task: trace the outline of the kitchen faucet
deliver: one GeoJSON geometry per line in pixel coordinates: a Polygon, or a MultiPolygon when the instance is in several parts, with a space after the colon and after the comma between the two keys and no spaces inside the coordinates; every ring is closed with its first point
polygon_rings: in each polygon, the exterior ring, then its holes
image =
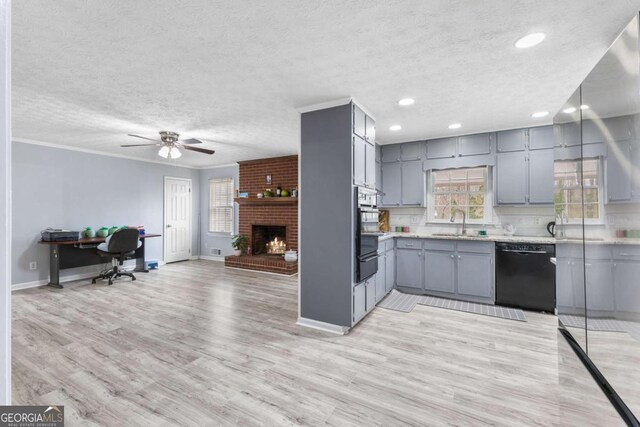
{"type": "Polygon", "coordinates": [[[460,209],[455,209],[452,213],[450,220],[453,223],[455,221],[455,217],[458,212],[462,213],[463,222],[462,223],[462,235],[466,235],[466,212],[460,209]]]}

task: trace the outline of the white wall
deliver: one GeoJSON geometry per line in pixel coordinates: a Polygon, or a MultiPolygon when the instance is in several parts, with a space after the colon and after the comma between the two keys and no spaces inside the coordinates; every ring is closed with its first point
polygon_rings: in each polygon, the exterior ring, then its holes
{"type": "Polygon", "coordinates": [[[11,405],[11,269],[10,265],[11,255],[11,143],[10,96],[11,92],[10,77],[10,24],[11,0],[0,0],[0,405],[11,405]]]}
{"type": "MultiPolygon", "coordinates": [[[[201,239],[200,254],[207,258],[212,256],[211,249],[218,248],[222,250],[221,260],[226,255],[232,255],[231,238],[231,234],[217,233],[208,233],[209,197],[209,180],[213,179],[230,178],[234,178],[234,188],[238,190],[239,180],[239,165],[229,166],[200,170],[200,217],[201,239]]],[[[234,229],[233,234],[238,234],[238,205],[235,203],[234,212],[234,229]]]]}
{"type": "MultiPolygon", "coordinates": [[[[199,255],[199,195],[200,177],[199,170],[94,154],[30,144],[14,142],[12,155],[13,163],[13,226],[12,283],[17,284],[29,283],[48,279],[48,247],[36,243],[40,238],[40,231],[48,227],[55,227],[80,230],[87,226],[94,227],[120,225],[144,225],[149,233],[163,234],[163,208],[164,176],[192,178],[193,206],[192,255],[199,255]],[[32,272],[28,268],[31,261],[37,261],[38,269],[32,272]]],[[[151,238],[146,241],[146,258],[163,260],[163,238],[151,238]]],[[[61,277],[97,271],[102,266],[89,266],[76,269],[61,270],[61,277]]]]}

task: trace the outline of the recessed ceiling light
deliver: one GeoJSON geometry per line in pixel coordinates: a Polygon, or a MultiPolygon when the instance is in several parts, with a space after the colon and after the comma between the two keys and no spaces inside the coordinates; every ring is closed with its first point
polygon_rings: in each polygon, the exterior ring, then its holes
{"type": "Polygon", "coordinates": [[[550,113],[547,111],[539,111],[541,112],[536,112],[531,115],[532,118],[541,118],[546,116],[550,113]]]}
{"type": "Polygon", "coordinates": [[[543,33],[533,33],[520,38],[515,44],[515,46],[520,49],[527,48],[534,46],[540,43],[545,39],[546,35],[543,33]]]}
{"type": "Polygon", "coordinates": [[[389,130],[394,131],[398,131],[402,129],[401,125],[393,125],[389,127],[389,130]]]}
{"type": "Polygon", "coordinates": [[[461,128],[462,125],[459,123],[453,123],[448,126],[449,129],[457,129],[461,128]]]}
{"type": "Polygon", "coordinates": [[[563,113],[567,114],[571,114],[578,110],[574,107],[570,107],[563,110],[563,113]]]}
{"type": "Polygon", "coordinates": [[[588,105],[584,105],[584,104],[580,106],[581,111],[582,110],[586,110],[590,108],[589,107],[588,105]]]}
{"type": "Polygon", "coordinates": [[[399,99],[398,104],[401,106],[407,106],[411,105],[415,103],[415,100],[412,98],[404,98],[400,100],[399,99]]]}

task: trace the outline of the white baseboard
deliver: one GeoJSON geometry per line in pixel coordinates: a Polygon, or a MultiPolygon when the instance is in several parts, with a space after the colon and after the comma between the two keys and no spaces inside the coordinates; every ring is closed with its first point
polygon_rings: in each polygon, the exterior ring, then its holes
{"type": "Polygon", "coordinates": [[[204,260],[219,262],[224,262],[225,260],[224,256],[218,256],[220,257],[212,256],[201,255],[200,254],[199,259],[204,260]]]}
{"type": "MultiPolygon", "coordinates": [[[[49,283],[49,279],[36,280],[38,281],[26,282],[17,284],[13,284],[11,290],[14,291],[44,286],[49,283]]],[[[60,276],[60,283],[64,283],[73,281],[82,280],[95,277],[98,272],[86,272],[88,273],[77,274],[65,276],[60,276]]]]}
{"type": "Polygon", "coordinates": [[[342,326],[327,323],[310,319],[299,317],[296,323],[298,325],[331,333],[340,335],[344,335],[349,332],[350,328],[342,326]]]}

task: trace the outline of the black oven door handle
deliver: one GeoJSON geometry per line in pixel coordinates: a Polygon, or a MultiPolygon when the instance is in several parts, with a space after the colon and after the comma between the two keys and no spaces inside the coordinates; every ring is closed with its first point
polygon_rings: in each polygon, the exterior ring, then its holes
{"type": "Polygon", "coordinates": [[[500,249],[498,250],[502,252],[515,253],[526,255],[527,254],[546,254],[547,252],[548,251],[522,250],[516,250],[504,249],[500,249]]]}
{"type": "Polygon", "coordinates": [[[358,257],[360,262],[368,262],[374,259],[378,258],[378,254],[376,252],[375,254],[365,257],[358,257]]]}

